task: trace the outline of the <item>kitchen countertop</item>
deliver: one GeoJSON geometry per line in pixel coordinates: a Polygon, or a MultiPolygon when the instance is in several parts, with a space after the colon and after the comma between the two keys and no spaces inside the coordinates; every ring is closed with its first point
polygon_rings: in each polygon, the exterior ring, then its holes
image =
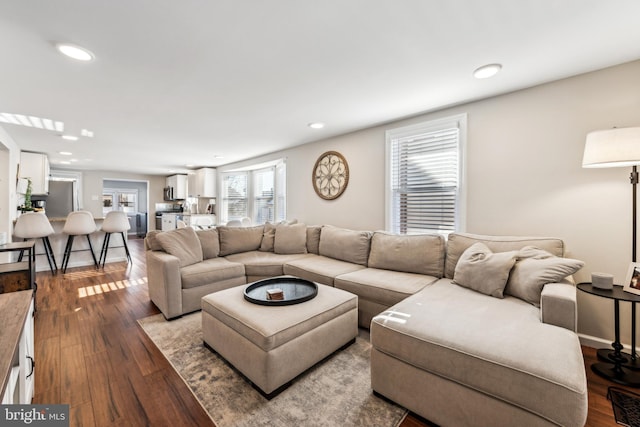
{"type": "Polygon", "coordinates": [[[31,304],[32,290],[23,291],[0,294],[0,322],[3,326],[0,330],[0,397],[4,394],[12,367],[14,356],[17,351],[20,337],[29,309],[29,305],[31,304]]]}

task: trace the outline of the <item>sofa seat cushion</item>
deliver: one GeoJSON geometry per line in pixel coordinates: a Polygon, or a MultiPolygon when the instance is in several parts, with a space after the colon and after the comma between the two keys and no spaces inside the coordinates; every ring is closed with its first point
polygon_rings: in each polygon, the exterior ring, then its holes
{"type": "Polygon", "coordinates": [[[340,275],[367,268],[362,265],[356,264],[327,257],[321,255],[307,254],[307,256],[288,262],[283,266],[284,274],[291,275],[327,285],[333,286],[335,277],[340,275]]]}
{"type": "MultiPolygon", "coordinates": [[[[318,294],[311,300],[303,303],[278,307],[253,304],[245,300],[244,293],[245,285],[209,294],[202,298],[202,310],[215,318],[260,348],[264,351],[270,351],[344,314],[357,309],[357,297],[347,292],[331,288],[324,285],[319,285],[318,294]]],[[[356,326],[354,317],[353,330],[355,335],[356,326]]]]}
{"type": "Polygon", "coordinates": [[[399,302],[422,289],[426,286],[434,282],[439,279],[433,276],[372,268],[367,268],[340,275],[334,279],[334,286],[357,295],[361,298],[389,307],[399,302]]]}
{"type": "Polygon", "coordinates": [[[553,420],[561,419],[570,420],[587,411],[587,384],[580,344],[576,334],[566,329],[542,323],[539,310],[531,304],[510,296],[497,299],[451,283],[446,279],[441,279],[375,317],[371,325],[371,343],[374,348],[406,363],[553,420]]]}
{"type": "Polygon", "coordinates": [[[245,269],[243,265],[239,263],[229,261],[223,258],[213,258],[181,268],[180,273],[183,289],[187,289],[209,284],[225,280],[245,276],[245,269]]]}
{"type": "Polygon", "coordinates": [[[240,253],[227,256],[226,259],[232,262],[244,264],[245,268],[245,274],[248,276],[279,276],[284,275],[283,264],[307,256],[307,254],[276,254],[272,252],[253,251],[240,253]]]}

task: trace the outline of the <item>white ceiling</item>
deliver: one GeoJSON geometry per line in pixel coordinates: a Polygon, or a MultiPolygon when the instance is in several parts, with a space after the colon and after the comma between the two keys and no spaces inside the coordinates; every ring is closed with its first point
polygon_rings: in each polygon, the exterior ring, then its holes
{"type": "Polygon", "coordinates": [[[137,0],[0,0],[0,112],[33,115],[65,122],[65,133],[78,135],[83,128],[95,132],[95,137],[68,142],[54,132],[8,124],[1,125],[23,150],[47,152],[54,168],[106,170],[168,175],[170,170],[185,171],[186,165],[217,166],[455,104],[516,90],[640,58],[640,0],[493,0],[137,0]],[[52,46],[55,42],[71,42],[91,50],[97,58],[89,64],[62,57],[52,46]],[[475,67],[496,62],[503,64],[503,71],[492,79],[477,80],[471,76],[475,67]],[[60,151],[72,151],[74,162],[68,166],[60,165],[60,151]],[[328,124],[323,130],[312,130],[306,125],[317,120],[328,124]]]}

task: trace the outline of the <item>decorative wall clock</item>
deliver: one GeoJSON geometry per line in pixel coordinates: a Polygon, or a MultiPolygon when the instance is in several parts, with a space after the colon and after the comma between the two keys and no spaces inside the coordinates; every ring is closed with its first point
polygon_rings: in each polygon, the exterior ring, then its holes
{"type": "Polygon", "coordinates": [[[314,189],[318,196],[326,200],[332,200],[338,198],[344,191],[348,185],[349,177],[349,169],[346,159],[339,153],[335,151],[327,151],[321,155],[316,162],[312,172],[312,181],[314,189]]]}

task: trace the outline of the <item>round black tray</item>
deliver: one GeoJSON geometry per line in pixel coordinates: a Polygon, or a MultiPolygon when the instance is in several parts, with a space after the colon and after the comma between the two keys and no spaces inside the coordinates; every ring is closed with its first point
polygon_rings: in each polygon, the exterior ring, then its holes
{"type": "Polygon", "coordinates": [[[317,294],[318,288],[316,283],[303,279],[295,277],[288,277],[282,276],[258,281],[248,286],[244,291],[244,298],[249,302],[261,305],[274,306],[281,306],[297,304],[313,299],[317,294]],[[276,288],[282,289],[284,294],[284,300],[268,300],[266,290],[276,288]]]}

